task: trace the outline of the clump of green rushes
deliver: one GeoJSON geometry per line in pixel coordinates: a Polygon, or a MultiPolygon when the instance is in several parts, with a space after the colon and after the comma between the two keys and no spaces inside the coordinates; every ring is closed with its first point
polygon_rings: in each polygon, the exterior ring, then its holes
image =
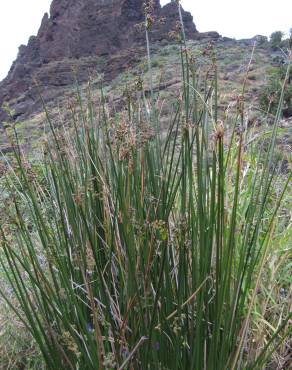
{"type": "MultiPolygon", "coordinates": [[[[183,78],[181,97],[174,105],[166,136],[157,129],[160,118],[153,94],[148,105],[145,97],[128,98],[127,111],[115,116],[109,116],[102,91],[99,108],[93,104],[89,87],[86,105],[78,92],[79,107],[71,112],[71,130],[56,129],[47,114],[52,136],[45,149],[42,176],[34,176],[26,159],[19,151],[15,151],[18,167],[10,183],[15,194],[16,230],[12,241],[1,227],[1,264],[20,308],[11,307],[32,334],[41,350],[47,369],[205,369],[211,370],[262,369],[276,349],[285,342],[289,334],[288,324],[291,314],[287,313],[254,359],[246,355],[252,313],[274,230],[277,215],[291,175],[276,196],[272,196],[277,171],[272,160],[281,108],[277,112],[268,150],[261,150],[247,145],[243,124],[244,100],[240,96],[236,115],[220,122],[217,101],[216,55],[213,49],[208,50],[213,62],[213,78],[207,81],[203,93],[197,77],[196,66],[182,41],[181,52],[183,78]],[[149,106],[154,110],[149,116],[149,106]]],[[[9,304],[9,299],[1,292],[9,304]]]]}

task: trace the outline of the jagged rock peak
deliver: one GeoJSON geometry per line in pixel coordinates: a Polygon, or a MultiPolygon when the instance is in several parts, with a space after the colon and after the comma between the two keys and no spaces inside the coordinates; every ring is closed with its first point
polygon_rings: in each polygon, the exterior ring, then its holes
{"type": "MultiPolygon", "coordinates": [[[[45,14],[43,18],[37,35],[30,38],[28,44],[20,46],[18,56],[11,68],[7,77],[0,84],[0,108],[5,100],[13,103],[13,107],[16,112],[16,117],[31,115],[37,106],[37,96],[35,92],[34,81],[38,79],[50,98],[55,95],[56,88],[72,85],[72,61],[78,61],[79,81],[82,82],[88,79],[88,69],[93,67],[95,62],[94,58],[101,57],[110,59],[115,55],[145,44],[145,32],[139,32],[136,25],[145,22],[144,3],[148,0],[53,0],[50,9],[50,14],[45,14]]],[[[152,0],[154,24],[150,31],[151,42],[155,42],[169,38],[169,32],[175,30],[179,20],[177,6],[174,1],[162,7],[159,0],[152,0]]],[[[182,10],[182,14],[186,36],[191,39],[198,39],[202,36],[195,27],[191,14],[182,10]]],[[[121,72],[125,61],[121,60],[120,66],[115,60],[116,73],[121,72]]],[[[111,64],[107,63],[108,70],[103,72],[108,74],[108,80],[116,74],[110,70],[111,64]]],[[[125,55],[131,55],[130,51],[125,55]]]]}
{"type": "MultiPolygon", "coordinates": [[[[78,58],[91,55],[103,55],[113,53],[120,49],[131,46],[134,42],[144,42],[144,36],[138,33],[134,27],[138,22],[143,22],[144,18],[143,4],[145,0],[53,0],[50,10],[50,16],[45,13],[37,36],[30,39],[27,47],[22,46],[19,55],[23,62],[30,62],[47,63],[53,60],[59,60],[63,58],[78,58]]],[[[166,24],[155,24],[152,32],[153,42],[168,37],[168,32],[174,27],[177,20],[177,13],[175,4],[171,3],[161,9],[159,0],[154,0],[154,15],[158,19],[162,17],[166,17],[166,24]]],[[[188,37],[195,38],[197,31],[189,13],[183,12],[188,37]]]]}

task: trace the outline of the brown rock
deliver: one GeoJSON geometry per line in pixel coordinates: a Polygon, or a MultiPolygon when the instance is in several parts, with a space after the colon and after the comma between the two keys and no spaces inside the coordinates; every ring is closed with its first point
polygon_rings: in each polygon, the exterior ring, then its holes
{"type": "MultiPolygon", "coordinates": [[[[20,45],[18,56],[7,76],[0,84],[0,108],[6,100],[15,111],[14,118],[25,118],[30,116],[41,109],[39,90],[43,95],[46,101],[51,100],[62,93],[62,88],[72,85],[74,81],[74,74],[71,69],[76,69],[77,79],[81,82],[86,81],[92,71],[105,72],[105,79],[110,80],[126,66],[135,61],[135,48],[145,44],[145,34],[138,31],[136,25],[143,22],[145,18],[143,7],[144,0],[53,0],[50,10],[50,15],[44,14],[37,36],[32,36],[29,40],[27,46],[20,45]],[[101,58],[107,62],[101,64],[101,58]],[[120,59],[115,56],[121,55],[120,59]]],[[[177,6],[174,1],[161,8],[160,0],[155,0],[153,16],[155,20],[154,26],[149,33],[152,43],[169,38],[169,32],[175,29],[179,20],[177,6]]],[[[191,39],[198,39],[202,36],[197,31],[190,13],[182,11],[186,36],[191,39]]],[[[0,114],[0,125],[5,116],[3,110],[0,114]]]]}

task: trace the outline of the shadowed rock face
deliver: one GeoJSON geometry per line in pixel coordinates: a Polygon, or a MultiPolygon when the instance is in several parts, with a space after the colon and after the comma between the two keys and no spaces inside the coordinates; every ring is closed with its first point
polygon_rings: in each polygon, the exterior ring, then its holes
{"type": "MultiPolygon", "coordinates": [[[[102,57],[107,60],[104,71],[106,80],[112,79],[123,67],[128,66],[135,60],[134,49],[145,44],[145,36],[143,32],[138,32],[135,26],[144,20],[143,4],[145,0],[53,0],[50,10],[50,16],[46,13],[43,18],[37,36],[32,36],[26,46],[20,46],[18,55],[7,76],[0,84],[0,108],[6,100],[15,111],[15,118],[24,118],[30,116],[40,108],[40,104],[35,83],[37,81],[45,98],[52,99],[59,94],[62,87],[72,85],[73,81],[72,66],[76,67],[79,83],[87,80],[89,75],[88,71],[95,68],[98,58],[102,57]],[[115,57],[115,66],[110,67],[113,56],[121,54],[120,66],[115,57]]],[[[177,5],[173,2],[161,8],[159,0],[154,0],[154,13],[155,23],[150,33],[151,41],[155,42],[169,38],[169,32],[175,29],[178,18],[177,5]],[[159,21],[164,17],[164,22],[159,21]]],[[[183,11],[182,13],[187,38],[198,39],[203,36],[196,29],[191,14],[183,11]]],[[[0,115],[2,121],[5,117],[3,111],[0,115]]]]}

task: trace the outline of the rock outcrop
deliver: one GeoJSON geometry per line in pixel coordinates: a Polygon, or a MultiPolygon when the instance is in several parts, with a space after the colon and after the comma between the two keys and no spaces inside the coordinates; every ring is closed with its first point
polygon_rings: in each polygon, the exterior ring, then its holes
{"type": "MultiPolygon", "coordinates": [[[[44,14],[37,36],[32,36],[29,40],[27,46],[21,45],[18,55],[7,76],[0,84],[0,108],[4,102],[8,102],[14,111],[14,118],[27,118],[40,109],[40,102],[37,84],[46,100],[51,100],[60,94],[64,87],[72,85],[74,78],[71,68],[75,69],[79,82],[83,82],[88,79],[90,71],[100,69],[105,75],[105,79],[110,80],[120,71],[135,62],[137,58],[136,48],[145,44],[145,34],[137,29],[137,25],[142,23],[145,19],[143,5],[146,0],[53,0],[50,10],[50,15],[44,14]],[[100,60],[106,61],[101,67],[100,60]],[[117,55],[121,56],[119,61],[117,55]],[[115,65],[110,64],[114,61],[115,65]]],[[[150,31],[150,36],[152,43],[169,38],[169,32],[175,30],[179,19],[176,2],[172,2],[161,8],[160,0],[153,0],[153,14],[154,24],[150,31]]],[[[186,36],[190,39],[199,39],[203,37],[219,37],[218,33],[202,35],[197,31],[190,13],[182,11],[186,36]]],[[[3,110],[0,114],[0,122],[6,118],[3,110]]]]}

